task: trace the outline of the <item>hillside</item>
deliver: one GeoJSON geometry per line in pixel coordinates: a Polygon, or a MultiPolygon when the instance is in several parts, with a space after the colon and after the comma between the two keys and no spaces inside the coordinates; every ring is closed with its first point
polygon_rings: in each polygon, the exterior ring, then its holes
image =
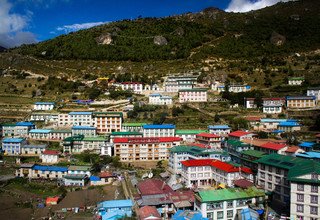
{"type": "Polygon", "coordinates": [[[0,47],[0,52],[4,52],[3,51],[7,49],[1,46],[0,47]]]}
{"type": "Polygon", "coordinates": [[[279,4],[256,11],[245,13],[227,13],[214,8],[210,8],[195,14],[186,14],[174,17],[158,18],[145,18],[133,20],[124,20],[60,36],[51,40],[32,45],[23,46],[12,50],[12,52],[47,59],[73,59],[119,61],[173,60],[187,58],[192,54],[192,58],[197,60],[213,56],[228,58],[242,58],[249,59],[253,57],[287,55],[293,52],[310,51],[320,47],[320,5],[317,0],[302,0],[279,4]]]}

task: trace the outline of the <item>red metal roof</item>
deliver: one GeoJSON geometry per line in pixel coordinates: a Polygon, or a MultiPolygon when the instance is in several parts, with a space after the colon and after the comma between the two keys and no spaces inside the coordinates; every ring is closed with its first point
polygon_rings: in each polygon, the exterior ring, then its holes
{"type": "Polygon", "coordinates": [[[140,220],[143,220],[149,217],[153,217],[152,219],[158,220],[158,219],[160,220],[161,218],[161,216],[157,210],[154,206],[143,206],[145,207],[141,207],[138,211],[138,215],[140,220]]]}
{"type": "Polygon", "coordinates": [[[230,164],[223,162],[219,160],[211,159],[197,159],[193,160],[189,160],[180,162],[185,166],[189,167],[200,166],[209,166],[214,167],[218,169],[229,173],[234,172],[243,172],[251,174],[252,172],[250,168],[244,167],[236,167],[230,164]]]}
{"type": "Polygon", "coordinates": [[[110,172],[101,172],[99,175],[100,178],[104,178],[113,177],[114,175],[110,172]]]}
{"type": "Polygon", "coordinates": [[[197,134],[196,137],[200,137],[213,138],[219,138],[221,137],[215,134],[207,133],[199,133],[201,134],[197,134]]]}
{"type": "Polygon", "coordinates": [[[58,155],[61,153],[59,151],[53,150],[46,150],[41,154],[52,155],[58,155]]]}
{"type": "Polygon", "coordinates": [[[239,179],[234,181],[234,185],[242,188],[248,188],[254,185],[251,181],[244,179],[239,179]]]}
{"type": "Polygon", "coordinates": [[[285,147],[287,145],[285,144],[278,144],[271,142],[267,142],[269,143],[262,144],[260,147],[262,148],[275,150],[279,150],[285,147]]]}
{"type": "Polygon", "coordinates": [[[191,144],[187,144],[187,146],[194,146],[207,149],[208,148],[212,148],[209,146],[204,144],[198,143],[189,143],[191,144]]]}
{"type": "Polygon", "coordinates": [[[139,182],[137,186],[139,190],[141,196],[146,195],[153,195],[162,194],[166,194],[174,192],[172,188],[160,179],[148,179],[141,182],[139,182]]]}
{"type": "Polygon", "coordinates": [[[125,138],[127,137],[122,137],[120,138],[114,138],[114,143],[151,143],[168,142],[175,142],[180,141],[183,139],[179,137],[141,137],[133,137],[125,138]]]}
{"type": "Polygon", "coordinates": [[[290,148],[289,146],[285,152],[290,153],[295,153],[297,150],[302,149],[300,147],[296,146],[290,146],[290,148]]]}
{"type": "Polygon", "coordinates": [[[229,136],[235,137],[239,137],[244,136],[249,134],[253,134],[252,133],[239,130],[237,131],[236,131],[229,133],[229,136]]]}
{"type": "Polygon", "coordinates": [[[247,116],[245,119],[249,121],[260,121],[261,119],[261,117],[255,116],[247,116]]]}

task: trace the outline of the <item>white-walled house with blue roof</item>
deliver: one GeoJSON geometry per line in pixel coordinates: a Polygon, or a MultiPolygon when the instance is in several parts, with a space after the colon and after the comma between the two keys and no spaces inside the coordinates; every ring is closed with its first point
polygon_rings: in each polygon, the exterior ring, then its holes
{"type": "Polygon", "coordinates": [[[111,220],[120,219],[126,216],[129,217],[133,216],[132,215],[132,211],[133,203],[131,200],[110,200],[108,201],[104,201],[97,204],[98,211],[97,215],[102,217],[100,218],[103,220],[111,220]]]}
{"type": "Polygon", "coordinates": [[[289,132],[300,131],[302,126],[295,120],[287,120],[289,121],[281,122],[280,122],[277,129],[285,132],[289,132]]]}
{"type": "Polygon", "coordinates": [[[166,96],[158,93],[154,93],[149,95],[149,104],[154,105],[172,105],[172,97],[170,96],[166,96]]]}
{"type": "Polygon", "coordinates": [[[31,122],[27,122],[18,122],[14,124],[6,124],[2,125],[2,136],[5,137],[28,137],[28,134],[30,130],[35,128],[35,124],[31,122]]]}
{"type": "Polygon", "coordinates": [[[176,126],[172,124],[146,124],[148,125],[143,125],[143,137],[174,137],[175,135],[175,130],[176,126]]]}
{"type": "Polygon", "coordinates": [[[33,129],[29,131],[29,135],[27,136],[31,139],[40,140],[47,140],[51,138],[51,129],[33,129]]]}
{"type": "Polygon", "coordinates": [[[55,106],[55,102],[35,102],[34,105],[33,109],[37,111],[48,111],[53,110],[55,106]]]}
{"type": "Polygon", "coordinates": [[[22,155],[31,156],[38,156],[43,152],[44,152],[47,147],[47,145],[45,144],[29,144],[21,146],[21,153],[22,155]]]}
{"type": "Polygon", "coordinates": [[[7,155],[20,155],[21,153],[21,147],[27,144],[27,142],[25,138],[4,138],[2,141],[2,151],[4,151],[4,154],[7,155]]]}
{"type": "Polygon", "coordinates": [[[86,136],[93,137],[97,135],[97,131],[96,127],[90,126],[73,126],[72,129],[72,136],[78,135],[82,135],[86,136]]]}
{"type": "Polygon", "coordinates": [[[221,136],[225,136],[229,134],[231,132],[231,128],[227,125],[209,125],[208,128],[209,133],[214,134],[221,136]]]}
{"type": "Polygon", "coordinates": [[[52,166],[48,166],[33,164],[21,164],[19,168],[19,169],[16,170],[15,176],[18,177],[23,177],[33,179],[43,178],[46,179],[61,179],[66,175],[68,171],[68,167],[52,166]]]}

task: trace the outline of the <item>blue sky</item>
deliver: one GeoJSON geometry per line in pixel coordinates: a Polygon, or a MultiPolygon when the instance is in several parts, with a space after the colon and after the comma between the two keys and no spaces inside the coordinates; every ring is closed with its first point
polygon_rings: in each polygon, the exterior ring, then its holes
{"type": "Polygon", "coordinates": [[[80,29],[87,28],[107,22],[125,19],[134,19],[139,16],[146,17],[161,17],[180,14],[188,12],[198,12],[207,7],[216,7],[228,11],[241,12],[248,11],[268,6],[278,2],[281,0],[0,0],[0,46],[11,47],[20,45],[24,43],[31,43],[46,40],[71,31],[76,31],[80,29]]]}

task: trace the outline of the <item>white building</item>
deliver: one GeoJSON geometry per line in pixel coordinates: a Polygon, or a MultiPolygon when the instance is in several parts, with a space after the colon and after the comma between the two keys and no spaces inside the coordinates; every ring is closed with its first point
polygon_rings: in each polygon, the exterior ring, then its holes
{"type": "Polygon", "coordinates": [[[33,129],[29,131],[29,135],[28,135],[30,139],[41,140],[49,140],[51,137],[51,129],[33,129]]]}
{"type": "Polygon", "coordinates": [[[70,175],[68,174],[63,177],[63,182],[65,186],[70,186],[81,187],[85,186],[88,182],[88,176],[84,174],[78,174],[70,175]]]}
{"type": "Polygon", "coordinates": [[[233,185],[233,181],[238,179],[245,178],[253,181],[253,174],[250,168],[242,167],[236,167],[230,164],[223,162],[219,160],[209,159],[197,159],[195,160],[189,160],[181,162],[182,166],[182,170],[181,174],[182,178],[182,182],[188,187],[201,187],[219,183],[221,183],[227,186],[232,187],[233,185]]]}
{"type": "Polygon", "coordinates": [[[89,178],[91,175],[91,166],[78,166],[70,165],[68,168],[68,174],[71,175],[79,175],[79,174],[88,176],[89,178]]]}
{"type": "Polygon", "coordinates": [[[255,98],[244,98],[244,107],[248,109],[252,109],[257,108],[257,104],[255,102],[255,98]]]}
{"type": "Polygon", "coordinates": [[[21,164],[19,169],[17,170],[15,175],[18,177],[23,177],[35,179],[41,178],[54,180],[52,179],[61,179],[67,174],[68,168],[66,167],[51,166],[47,166],[31,164],[21,164]]]}
{"type": "Polygon", "coordinates": [[[312,88],[308,88],[307,91],[307,96],[315,96],[316,98],[316,100],[320,100],[320,87],[314,87],[312,88]]]}
{"type": "Polygon", "coordinates": [[[27,138],[30,130],[35,128],[35,124],[31,122],[18,122],[14,124],[3,124],[2,127],[2,136],[5,137],[14,137],[18,138],[22,137],[27,138]]]}
{"type": "Polygon", "coordinates": [[[143,137],[174,137],[175,135],[175,125],[171,124],[164,124],[160,125],[146,124],[148,125],[143,125],[143,137]]]}
{"type": "Polygon", "coordinates": [[[213,190],[203,190],[196,193],[195,198],[194,209],[201,212],[202,216],[207,218],[211,220],[217,220],[221,219],[230,220],[236,219],[237,214],[243,209],[249,207],[249,204],[257,205],[259,204],[263,204],[265,198],[265,194],[263,190],[252,187],[247,189],[233,188],[213,190]]]}
{"type": "Polygon", "coordinates": [[[63,142],[64,152],[73,153],[80,153],[84,151],[89,151],[93,153],[100,154],[101,152],[101,148],[105,146],[106,146],[107,140],[105,137],[98,136],[94,137],[84,137],[84,135],[78,135],[76,136],[72,136],[64,139],[63,142]]]}
{"type": "Polygon", "coordinates": [[[33,109],[36,110],[48,111],[53,110],[53,109],[55,105],[55,103],[53,102],[35,102],[34,107],[33,109]]]}
{"type": "Polygon", "coordinates": [[[177,92],[182,89],[192,89],[197,83],[197,81],[198,75],[179,75],[175,76],[169,76],[165,79],[164,83],[165,91],[168,92],[177,92]]]}
{"type": "Polygon", "coordinates": [[[209,125],[208,128],[209,133],[214,134],[221,136],[226,136],[231,132],[231,128],[227,125],[209,125]]]}
{"type": "Polygon", "coordinates": [[[180,89],[179,92],[179,103],[192,102],[207,102],[207,89],[205,88],[194,88],[190,89],[180,89]]]}
{"type": "Polygon", "coordinates": [[[51,130],[50,135],[50,139],[53,140],[62,140],[68,137],[71,137],[72,135],[72,131],[70,130],[64,129],[66,130],[60,129],[58,130],[51,130]]]}
{"type": "Polygon", "coordinates": [[[143,90],[143,84],[139,82],[122,82],[124,83],[120,83],[121,88],[124,90],[132,90],[134,93],[141,94],[143,90]]]}
{"type": "Polygon", "coordinates": [[[2,151],[4,151],[4,154],[7,155],[20,155],[21,153],[21,147],[27,144],[27,143],[26,139],[22,138],[4,138],[2,141],[2,151]]]}
{"type": "Polygon", "coordinates": [[[236,140],[240,141],[244,139],[252,139],[254,135],[253,133],[239,130],[237,131],[235,131],[228,134],[229,138],[229,140],[236,140]]]}
{"type": "Polygon", "coordinates": [[[176,130],[175,133],[176,136],[182,138],[183,141],[188,142],[190,143],[195,142],[196,136],[198,134],[203,133],[208,131],[205,130],[176,130]]]}
{"type": "Polygon", "coordinates": [[[123,123],[122,126],[121,131],[126,132],[142,132],[143,130],[143,126],[147,124],[148,123],[123,123]]]}
{"type": "Polygon", "coordinates": [[[155,94],[150,94],[149,97],[149,104],[154,105],[172,105],[172,97],[168,96],[165,96],[158,93],[153,93],[155,94]]]}
{"type": "Polygon", "coordinates": [[[92,113],[93,112],[71,112],[68,114],[69,124],[69,125],[78,126],[91,126],[93,122],[92,113]]]}
{"type": "Polygon", "coordinates": [[[47,123],[50,122],[54,123],[58,123],[59,120],[58,115],[60,114],[56,113],[51,113],[37,112],[33,112],[30,116],[30,121],[39,121],[47,123]]]}
{"type": "Polygon", "coordinates": [[[289,77],[288,80],[288,84],[291,85],[302,85],[302,84],[305,80],[305,78],[303,77],[289,77]]]}
{"type": "Polygon", "coordinates": [[[43,163],[51,164],[58,163],[59,159],[60,152],[55,150],[46,150],[41,153],[40,158],[42,160],[42,164],[43,163]]]}
{"type": "Polygon", "coordinates": [[[92,126],[73,126],[72,129],[72,136],[78,135],[82,135],[92,137],[96,136],[96,128],[92,126]]]}
{"type": "Polygon", "coordinates": [[[21,148],[21,154],[23,155],[38,156],[46,149],[47,145],[23,145],[21,148]]]}

